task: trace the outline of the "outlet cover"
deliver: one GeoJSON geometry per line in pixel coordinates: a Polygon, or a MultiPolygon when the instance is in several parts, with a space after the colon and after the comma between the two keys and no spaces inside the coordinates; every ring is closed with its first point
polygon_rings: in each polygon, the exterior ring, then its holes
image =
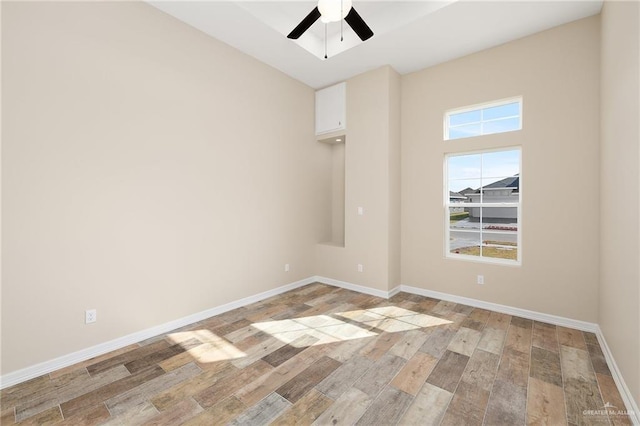
{"type": "Polygon", "coordinates": [[[93,323],[97,321],[97,310],[95,309],[85,310],[85,324],[88,324],[93,323]]]}
{"type": "Polygon", "coordinates": [[[482,275],[477,275],[477,284],[482,285],[484,284],[484,276],[482,275]]]}

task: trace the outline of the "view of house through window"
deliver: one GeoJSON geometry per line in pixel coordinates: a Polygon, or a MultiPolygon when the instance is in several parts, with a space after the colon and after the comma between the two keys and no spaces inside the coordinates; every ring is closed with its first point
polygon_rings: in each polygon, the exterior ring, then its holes
{"type": "Polygon", "coordinates": [[[448,154],[445,159],[446,172],[445,176],[448,193],[445,197],[446,235],[446,256],[504,263],[520,263],[520,221],[521,179],[520,168],[521,152],[518,147],[505,150],[463,154],[448,154]]]}

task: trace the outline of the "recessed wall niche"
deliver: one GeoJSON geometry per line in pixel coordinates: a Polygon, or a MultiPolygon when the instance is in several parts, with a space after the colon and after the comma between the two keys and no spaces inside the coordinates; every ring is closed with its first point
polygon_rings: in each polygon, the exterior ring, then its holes
{"type": "Polygon", "coordinates": [[[326,198],[330,203],[330,224],[326,240],[320,243],[341,247],[345,247],[345,151],[346,135],[338,135],[319,140],[320,143],[327,144],[331,152],[331,166],[329,170],[330,176],[330,195],[326,198]]]}

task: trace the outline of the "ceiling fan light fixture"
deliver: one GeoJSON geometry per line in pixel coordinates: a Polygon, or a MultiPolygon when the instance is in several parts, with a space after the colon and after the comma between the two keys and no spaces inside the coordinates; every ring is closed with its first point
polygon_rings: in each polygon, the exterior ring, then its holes
{"type": "Polygon", "coordinates": [[[352,0],[318,0],[318,10],[320,11],[321,17],[320,18],[323,23],[337,22],[343,19],[347,16],[350,11],[352,7],[352,0]]]}
{"type": "MultiPolygon", "coordinates": [[[[366,41],[375,34],[362,18],[352,5],[352,0],[319,0],[318,4],[286,37],[290,39],[297,39],[303,34],[319,19],[324,23],[336,22],[344,20],[353,30],[362,41],[366,41]]],[[[325,26],[325,44],[326,42],[326,24],[325,26]]],[[[341,42],[342,40],[342,26],[341,24],[341,42]]]]}

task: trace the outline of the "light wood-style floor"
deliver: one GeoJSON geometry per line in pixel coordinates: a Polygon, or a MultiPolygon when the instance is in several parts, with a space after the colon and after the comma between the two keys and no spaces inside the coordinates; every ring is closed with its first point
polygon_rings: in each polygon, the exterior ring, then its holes
{"type": "Polygon", "coordinates": [[[219,424],[258,425],[275,424],[284,425],[305,424],[416,425],[631,424],[629,418],[616,413],[625,408],[594,334],[439,300],[403,293],[387,300],[321,284],[314,284],[220,315],[176,331],[2,390],[1,425],[20,424],[210,425],[219,424]]]}

